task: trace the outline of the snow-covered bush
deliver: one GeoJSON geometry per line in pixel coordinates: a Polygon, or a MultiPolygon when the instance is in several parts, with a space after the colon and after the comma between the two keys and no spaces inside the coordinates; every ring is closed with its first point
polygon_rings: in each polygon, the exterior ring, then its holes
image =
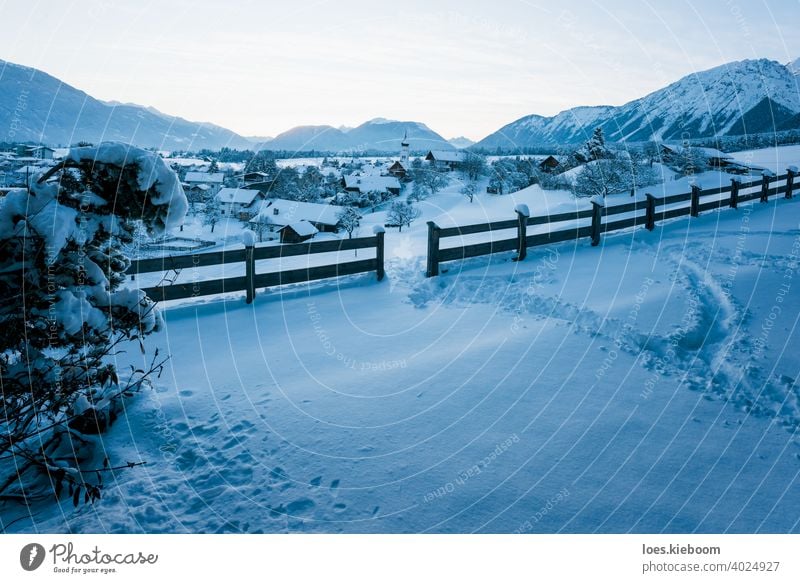
{"type": "Polygon", "coordinates": [[[2,411],[0,415],[0,494],[12,492],[23,498],[43,494],[35,476],[48,475],[44,490],[59,493],[63,483],[92,499],[99,493],[98,486],[83,480],[79,465],[92,458],[90,435],[104,431],[113,420],[121,397],[137,389],[153,371],[157,361],[148,371],[140,370],[122,378],[109,358],[121,342],[136,341],[145,351],[141,338],[160,328],[161,321],[153,302],[141,291],[121,288],[129,262],[123,251],[137,236],[137,225],[141,225],[154,237],[181,223],[189,205],[176,175],[157,154],[121,144],[111,143],[72,149],[63,162],[33,179],[30,190],[13,191],[0,200],[0,291],[5,301],[0,306],[0,372],[2,383],[2,411]]]}

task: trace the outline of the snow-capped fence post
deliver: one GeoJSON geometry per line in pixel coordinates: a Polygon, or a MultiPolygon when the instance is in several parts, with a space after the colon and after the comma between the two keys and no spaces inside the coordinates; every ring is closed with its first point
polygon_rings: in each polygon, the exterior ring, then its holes
{"type": "Polygon", "coordinates": [[[735,178],[731,178],[731,187],[730,208],[737,209],[738,207],[738,201],[739,191],[741,179],[737,177],[733,177],[735,178]]]}
{"type": "Polygon", "coordinates": [[[428,240],[426,277],[431,277],[438,276],[439,272],[439,249],[440,227],[432,221],[428,221],[428,240]]]}
{"type": "Polygon", "coordinates": [[[242,234],[242,240],[245,247],[245,268],[246,303],[249,304],[253,302],[255,295],[255,262],[254,258],[255,242],[255,233],[250,230],[245,230],[242,234]]]}
{"type": "Polygon", "coordinates": [[[698,217],[699,215],[700,198],[701,190],[700,186],[696,184],[691,184],[691,195],[690,212],[690,216],[694,217],[698,217]]]}
{"type": "Polygon", "coordinates": [[[517,215],[518,247],[518,255],[514,261],[521,261],[525,259],[527,254],[527,221],[530,215],[530,213],[527,205],[523,204],[519,204],[514,208],[517,215]]]}
{"type": "Polygon", "coordinates": [[[656,197],[650,193],[646,193],[646,219],[645,226],[648,231],[654,230],[655,224],[656,197]]]}
{"type": "Polygon", "coordinates": [[[604,207],[604,201],[601,199],[593,198],[591,202],[593,206],[592,211],[591,236],[591,246],[599,246],[600,240],[602,214],[604,207]]]}
{"type": "Polygon", "coordinates": [[[384,261],[385,251],[384,253],[385,235],[385,228],[379,225],[375,225],[373,228],[373,232],[376,237],[376,273],[378,281],[382,281],[385,275],[384,261]]]}
{"type": "Polygon", "coordinates": [[[798,172],[796,166],[788,166],[787,170],[786,189],[785,198],[790,200],[793,196],[793,188],[794,178],[798,172]]]}
{"type": "Polygon", "coordinates": [[[769,170],[766,169],[762,171],[762,187],[761,191],[760,202],[764,203],[768,202],[769,188],[769,184],[770,178],[775,175],[769,170]]]}

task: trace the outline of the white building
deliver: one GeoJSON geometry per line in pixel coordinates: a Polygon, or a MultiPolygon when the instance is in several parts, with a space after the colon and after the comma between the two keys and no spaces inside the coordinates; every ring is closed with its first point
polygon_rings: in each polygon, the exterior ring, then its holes
{"type": "Polygon", "coordinates": [[[251,221],[262,224],[272,225],[278,228],[293,224],[302,221],[306,221],[312,225],[319,231],[335,232],[338,228],[339,220],[339,215],[345,207],[333,205],[301,202],[282,199],[268,199],[263,202],[258,213],[251,221]]]}
{"type": "Polygon", "coordinates": [[[207,186],[211,195],[218,193],[223,186],[224,178],[224,173],[191,172],[187,172],[185,176],[184,183],[189,187],[203,185],[207,186]]]}
{"type": "Polygon", "coordinates": [[[242,188],[223,188],[215,195],[222,209],[223,216],[228,217],[237,217],[243,220],[248,220],[258,212],[259,204],[264,198],[263,194],[257,190],[242,188]]]}

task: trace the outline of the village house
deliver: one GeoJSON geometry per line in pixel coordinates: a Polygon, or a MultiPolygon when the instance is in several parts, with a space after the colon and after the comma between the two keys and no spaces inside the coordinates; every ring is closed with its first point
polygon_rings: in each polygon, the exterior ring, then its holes
{"type": "Polygon", "coordinates": [[[214,173],[204,172],[187,172],[183,182],[190,188],[197,186],[203,186],[207,187],[207,191],[212,195],[216,194],[223,186],[225,173],[218,172],[214,173]]]}
{"type": "Polygon", "coordinates": [[[401,181],[405,180],[408,176],[408,170],[406,166],[400,161],[395,161],[387,170],[388,174],[396,178],[401,181]]]}
{"type": "MultiPolygon", "coordinates": [[[[693,152],[695,152],[704,159],[709,167],[733,172],[737,172],[747,170],[746,165],[736,160],[731,155],[714,148],[704,147],[690,147],[693,152]]],[[[676,162],[687,155],[687,149],[681,146],[672,146],[664,144],[662,147],[662,158],[666,163],[676,162]]]]}
{"type": "Polygon", "coordinates": [[[541,160],[538,165],[540,170],[546,173],[550,173],[557,169],[561,164],[561,163],[555,156],[549,155],[541,160]]]}
{"type": "Polygon", "coordinates": [[[464,162],[466,157],[465,153],[455,150],[432,150],[425,156],[425,160],[431,163],[437,170],[451,171],[458,170],[464,162]]]}
{"type": "Polygon", "coordinates": [[[216,194],[216,198],[219,202],[222,210],[222,215],[226,217],[236,217],[242,220],[250,220],[258,211],[259,203],[264,200],[264,195],[258,190],[239,188],[223,188],[216,194]]]}
{"type": "Polygon", "coordinates": [[[363,193],[371,192],[388,193],[396,196],[400,194],[401,184],[398,178],[394,176],[366,175],[361,174],[346,175],[342,179],[342,183],[344,190],[348,192],[363,193]]]}
{"type": "Polygon", "coordinates": [[[271,176],[264,172],[256,171],[252,171],[234,176],[234,180],[238,187],[243,187],[249,185],[262,183],[271,181],[271,176]]]}
{"type": "Polygon", "coordinates": [[[318,233],[318,229],[308,221],[302,220],[284,226],[279,229],[281,243],[301,243],[312,238],[318,233]]]}
{"type": "Polygon", "coordinates": [[[264,225],[268,225],[270,229],[274,230],[303,221],[311,224],[320,232],[336,232],[339,227],[339,214],[343,211],[344,207],[334,205],[302,202],[280,199],[267,199],[261,204],[259,212],[249,222],[264,225]]]}
{"type": "Polygon", "coordinates": [[[21,145],[17,147],[17,156],[32,158],[39,160],[52,160],[56,151],[52,148],[45,146],[39,146],[21,145]]]}

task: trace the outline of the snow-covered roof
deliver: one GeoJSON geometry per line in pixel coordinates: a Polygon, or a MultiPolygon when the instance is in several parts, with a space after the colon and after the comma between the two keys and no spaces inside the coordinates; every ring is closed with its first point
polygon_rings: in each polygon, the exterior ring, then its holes
{"type": "Polygon", "coordinates": [[[357,189],[361,192],[379,191],[380,192],[390,189],[400,189],[401,185],[398,179],[392,176],[358,175],[353,174],[344,176],[345,186],[348,189],[357,189]]]}
{"type": "Polygon", "coordinates": [[[189,172],[186,172],[185,182],[190,183],[205,183],[222,184],[224,179],[224,173],[189,172]]]}
{"type": "Polygon", "coordinates": [[[46,170],[42,167],[38,166],[32,166],[28,165],[17,169],[15,172],[21,174],[34,174],[46,170]]]}
{"type": "Polygon", "coordinates": [[[465,157],[465,153],[455,150],[431,150],[425,158],[432,158],[437,161],[448,162],[462,162],[465,157]]]}
{"type": "Polygon", "coordinates": [[[286,225],[301,221],[307,221],[317,224],[321,224],[329,226],[335,226],[339,223],[338,214],[345,208],[341,206],[294,201],[281,199],[268,199],[263,202],[258,215],[254,217],[253,222],[264,222],[279,225],[286,225]]]}
{"type": "Polygon", "coordinates": [[[175,164],[184,167],[189,167],[193,166],[200,167],[206,167],[210,166],[210,162],[199,158],[190,158],[178,157],[172,158],[166,157],[168,158],[164,158],[165,162],[170,165],[175,164]]]}
{"type": "Polygon", "coordinates": [[[238,188],[223,188],[217,193],[216,197],[221,203],[250,205],[261,195],[260,191],[252,189],[238,188]]]}
{"type": "Polygon", "coordinates": [[[303,236],[312,236],[318,233],[318,229],[312,224],[305,220],[301,220],[284,226],[280,229],[290,228],[295,231],[298,235],[303,236]]]}
{"type": "Polygon", "coordinates": [[[211,188],[208,184],[198,183],[196,184],[190,184],[184,185],[188,188],[198,190],[206,191],[211,189],[211,188]]]}
{"type": "Polygon", "coordinates": [[[259,171],[249,171],[244,173],[235,175],[235,178],[243,178],[247,176],[252,176],[254,175],[266,178],[269,177],[269,174],[259,171]]]}

